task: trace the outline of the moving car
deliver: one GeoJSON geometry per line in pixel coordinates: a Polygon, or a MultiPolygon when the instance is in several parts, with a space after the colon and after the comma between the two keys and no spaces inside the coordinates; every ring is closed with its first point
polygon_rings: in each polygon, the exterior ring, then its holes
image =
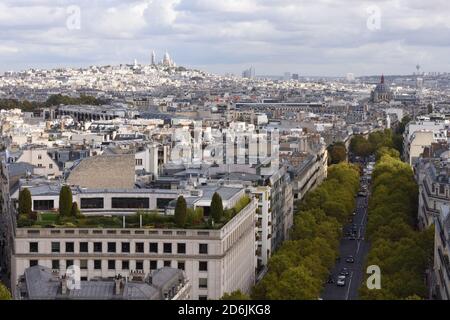
{"type": "Polygon", "coordinates": [[[354,257],[352,256],[348,256],[345,261],[348,263],[354,263],[355,261],[354,257]]]}
{"type": "Polygon", "coordinates": [[[348,269],[347,268],[343,268],[342,270],[341,268],[340,275],[344,276],[348,276],[350,273],[348,269]]]}
{"type": "Polygon", "coordinates": [[[346,277],[341,275],[339,277],[338,275],[337,284],[339,286],[345,286],[346,281],[346,277]]]}

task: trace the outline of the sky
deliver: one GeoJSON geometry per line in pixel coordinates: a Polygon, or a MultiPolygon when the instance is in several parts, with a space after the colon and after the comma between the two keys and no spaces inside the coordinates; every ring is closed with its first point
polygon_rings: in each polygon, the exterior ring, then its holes
{"type": "Polygon", "coordinates": [[[0,72],[33,68],[49,68],[133,63],[135,58],[141,64],[149,64],[151,51],[155,50],[159,61],[167,49],[176,64],[220,74],[230,73],[239,74],[252,65],[258,75],[282,75],[285,71],[302,75],[345,76],[348,72],[357,75],[394,74],[413,74],[418,63],[423,71],[450,72],[450,1],[446,0],[244,0],[8,0],[0,0],[0,72]]]}

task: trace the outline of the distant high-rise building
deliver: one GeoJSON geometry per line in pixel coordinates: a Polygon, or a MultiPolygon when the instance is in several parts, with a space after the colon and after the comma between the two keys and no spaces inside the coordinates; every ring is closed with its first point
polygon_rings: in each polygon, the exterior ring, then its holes
{"type": "Polygon", "coordinates": [[[346,80],[350,82],[355,80],[355,77],[353,73],[347,73],[346,78],[346,80]]]}
{"type": "Polygon", "coordinates": [[[285,72],[284,75],[284,80],[289,81],[287,80],[291,80],[291,73],[289,72],[285,72]]]}
{"type": "Polygon", "coordinates": [[[255,69],[254,67],[250,67],[249,69],[243,71],[242,76],[244,78],[250,79],[254,79],[255,77],[255,69]]]}
{"type": "Polygon", "coordinates": [[[292,79],[295,80],[299,80],[299,74],[295,73],[293,74],[292,75],[292,79]]]}

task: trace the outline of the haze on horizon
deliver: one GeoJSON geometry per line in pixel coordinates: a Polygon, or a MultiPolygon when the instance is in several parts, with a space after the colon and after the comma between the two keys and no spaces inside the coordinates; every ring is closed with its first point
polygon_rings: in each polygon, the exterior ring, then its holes
{"type": "Polygon", "coordinates": [[[279,75],[288,72],[304,75],[342,76],[350,72],[356,75],[395,74],[412,74],[417,64],[421,65],[423,71],[450,71],[448,60],[450,53],[450,2],[445,0],[383,0],[371,1],[349,0],[224,0],[220,1],[202,0],[132,0],[128,1],[108,0],[2,0],[0,4],[0,71],[80,66],[133,63],[134,59],[143,64],[149,64],[151,51],[155,50],[159,61],[167,49],[177,64],[220,74],[231,73],[240,75],[243,70],[254,66],[258,75],[279,75]]]}

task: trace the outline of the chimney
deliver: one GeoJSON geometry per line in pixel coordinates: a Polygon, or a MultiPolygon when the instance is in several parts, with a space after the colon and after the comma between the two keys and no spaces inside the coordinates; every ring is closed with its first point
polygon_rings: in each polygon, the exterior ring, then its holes
{"type": "Polygon", "coordinates": [[[115,295],[119,295],[122,294],[122,290],[124,285],[122,276],[119,273],[119,275],[115,277],[115,288],[114,293],[115,295]]]}
{"type": "Polygon", "coordinates": [[[66,279],[66,277],[64,274],[61,278],[61,291],[62,295],[66,295],[68,291],[66,279]]]}

